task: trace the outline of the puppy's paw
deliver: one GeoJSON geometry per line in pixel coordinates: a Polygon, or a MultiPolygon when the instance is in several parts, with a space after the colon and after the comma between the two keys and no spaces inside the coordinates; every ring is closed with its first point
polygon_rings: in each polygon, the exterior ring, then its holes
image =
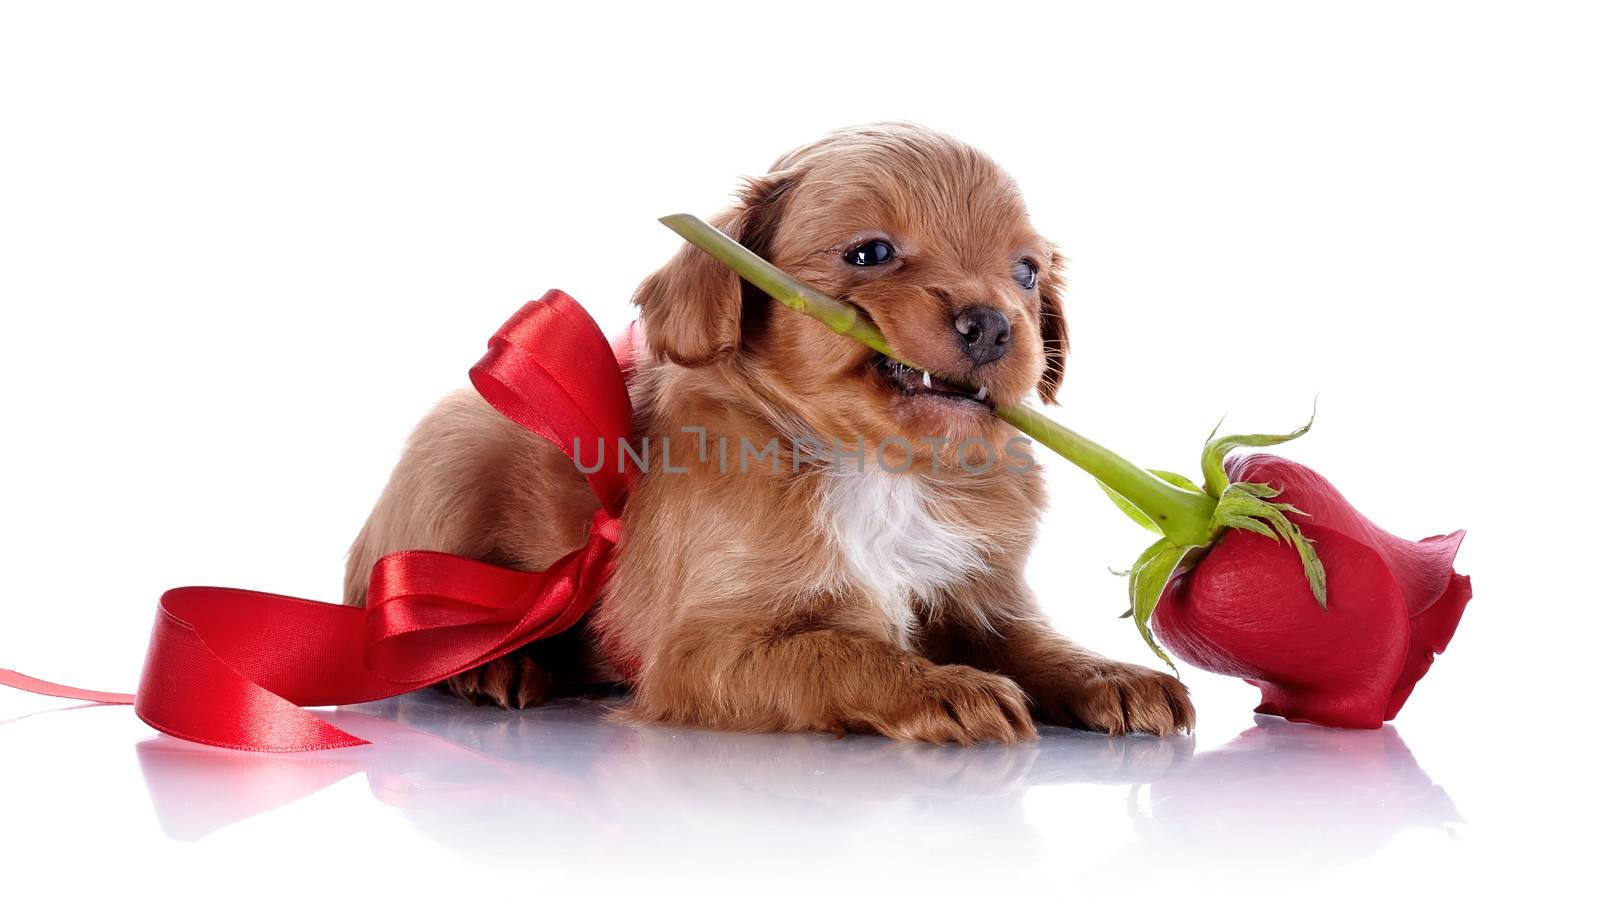
{"type": "Polygon", "coordinates": [[[1033,740],[1037,736],[1024,692],[1011,679],[964,666],[950,665],[930,668],[924,682],[905,697],[893,702],[888,710],[866,719],[871,729],[890,737],[905,740],[960,744],[964,746],[991,741],[1009,744],[1022,740],[1033,740]]]}
{"type": "Polygon", "coordinates": [[[541,704],[550,697],[553,686],[553,678],[547,670],[525,654],[514,652],[450,678],[438,686],[446,692],[477,705],[495,705],[505,709],[520,709],[541,704]]]}
{"type": "Polygon", "coordinates": [[[1116,735],[1138,732],[1164,736],[1193,730],[1194,712],[1185,686],[1173,676],[1141,666],[1104,661],[1075,671],[1044,696],[1036,697],[1042,717],[1051,722],[1116,735]]]}

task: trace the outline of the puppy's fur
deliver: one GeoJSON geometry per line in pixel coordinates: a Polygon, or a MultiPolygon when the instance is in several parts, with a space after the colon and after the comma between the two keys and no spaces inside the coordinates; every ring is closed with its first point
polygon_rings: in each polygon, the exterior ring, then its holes
{"type": "MultiPolygon", "coordinates": [[[[447,689],[470,700],[519,707],[629,674],[632,715],[641,720],[745,730],[871,731],[902,739],[963,743],[1030,739],[1037,720],[1114,733],[1186,731],[1194,717],[1183,686],[1165,674],[1092,655],[1049,629],[1021,575],[1045,495],[1032,467],[996,464],[979,473],[977,448],[1003,448],[1015,434],[976,400],[917,390],[869,350],[771,302],[702,252],[686,245],[635,293],[645,337],[632,380],[637,445],[649,436],[655,455],[628,500],[616,574],[583,628],[452,678],[447,689]],[[866,447],[864,465],[849,455],[829,464],[792,455],[807,437],[866,447]],[[722,464],[716,445],[761,447],[778,438],[781,464],[722,464]],[[688,428],[703,429],[713,451],[701,455],[688,428]],[[669,472],[659,457],[664,439],[671,451],[669,472]]],[[[1050,402],[1061,382],[1066,345],[1060,260],[1031,226],[1016,186],[988,157],[949,137],[915,126],[894,124],[842,130],[781,157],[767,175],[751,180],[715,224],[764,258],[868,314],[899,352],[934,371],[985,388],[992,403],[1016,404],[1032,391],[1050,402]],[[976,363],[954,321],[978,306],[998,310],[1010,326],[1003,356],[976,363]],[[887,241],[896,255],[881,266],[850,265],[845,253],[871,240],[887,241]],[[1016,277],[1022,259],[1038,267],[1036,286],[1016,277]]],[[[580,544],[596,503],[567,457],[467,392],[449,397],[421,423],[349,557],[346,602],[363,604],[368,573],[380,555],[408,548],[435,549],[528,569],[543,567],[580,544]]]]}

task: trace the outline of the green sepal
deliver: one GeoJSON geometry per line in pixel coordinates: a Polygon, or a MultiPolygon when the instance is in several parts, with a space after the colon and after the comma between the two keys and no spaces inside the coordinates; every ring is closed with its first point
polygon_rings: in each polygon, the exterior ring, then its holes
{"type": "Polygon", "coordinates": [[[1299,438],[1308,432],[1315,420],[1315,403],[1311,417],[1306,424],[1287,434],[1275,435],[1263,434],[1235,435],[1209,439],[1203,449],[1201,465],[1206,493],[1219,500],[1229,484],[1224,465],[1225,458],[1232,450],[1244,447],[1265,447],[1284,443],[1299,438]]]}
{"type": "Polygon", "coordinates": [[[1162,533],[1153,520],[1119,494],[1097,479],[1096,482],[1114,506],[1141,527],[1156,534],[1162,533]]]}
{"type": "Polygon", "coordinates": [[[1150,473],[1175,486],[1196,493],[1202,493],[1202,488],[1184,475],[1168,471],[1156,469],[1147,469],[1150,473]]]}
{"type": "Polygon", "coordinates": [[[1298,526],[1287,517],[1287,513],[1305,514],[1290,504],[1273,502],[1269,499],[1282,493],[1268,485],[1252,483],[1234,483],[1226,486],[1219,499],[1212,523],[1215,534],[1230,528],[1249,531],[1269,538],[1276,542],[1281,540],[1289,542],[1299,555],[1309,586],[1320,608],[1327,610],[1326,571],[1312,546],[1313,541],[1304,535],[1298,526]]]}
{"type": "Polygon", "coordinates": [[[1135,562],[1129,580],[1130,613],[1141,636],[1152,651],[1176,673],[1177,669],[1173,661],[1155,639],[1149,625],[1150,619],[1166,587],[1172,578],[1190,558],[1190,553],[1201,548],[1177,545],[1163,538],[1145,550],[1135,562]]]}
{"type": "Polygon", "coordinates": [[[1260,483],[1238,482],[1228,486],[1258,498],[1270,500],[1282,494],[1282,490],[1269,484],[1260,483]]]}

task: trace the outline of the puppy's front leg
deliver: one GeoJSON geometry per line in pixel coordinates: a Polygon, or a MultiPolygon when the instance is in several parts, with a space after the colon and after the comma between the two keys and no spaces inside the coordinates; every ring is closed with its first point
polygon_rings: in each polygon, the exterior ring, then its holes
{"type": "Polygon", "coordinates": [[[1041,721],[1115,734],[1138,732],[1165,735],[1192,730],[1195,715],[1185,686],[1171,675],[1142,666],[1111,660],[1075,645],[1035,618],[1013,622],[995,648],[997,669],[1014,677],[1031,698],[1041,721]]]}
{"type": "Polygon", "coordinates": [[[1010,676],[1028,695],[1039,721],[1119,735],[1132,732],[1166,735],[1193,730],[1194,712],[1185,686],[1171,675],[1138,665],[1115,661],[1084,649],[1052,630],[1045,622],[1031,593],[1018,577],[999,575],[982,583],[964,600],[986,611],[992,629],[947,624],[937,636],[935,658],[964,662],[1010,676]]]}
{"type": "Polygon", "coordinates": [[[654,721],[726,729],[761,731],[869,731],[900,739],[968,745],[984,741],[1014,742],[1036,737],[1025,696],[1015,683],[1004,677],[961,665],[940,666],[883,640],[834,627],[727,629],[726,624],[702,623],[681,626],[640,674],[635,697],[635,715],[654,721]]]}

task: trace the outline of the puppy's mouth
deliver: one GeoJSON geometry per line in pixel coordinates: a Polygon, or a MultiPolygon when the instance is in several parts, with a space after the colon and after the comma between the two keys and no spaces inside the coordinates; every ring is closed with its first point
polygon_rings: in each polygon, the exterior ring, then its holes
{"type": "Polygon", "coordinates": [[[970,389],[945,381],[924,370],[890,359],[882,354],[874,353],[868,367],[876,373],[893,389],[906,396],[980,407],[991,411],[996,408],[986,386],[970,389]]]}

